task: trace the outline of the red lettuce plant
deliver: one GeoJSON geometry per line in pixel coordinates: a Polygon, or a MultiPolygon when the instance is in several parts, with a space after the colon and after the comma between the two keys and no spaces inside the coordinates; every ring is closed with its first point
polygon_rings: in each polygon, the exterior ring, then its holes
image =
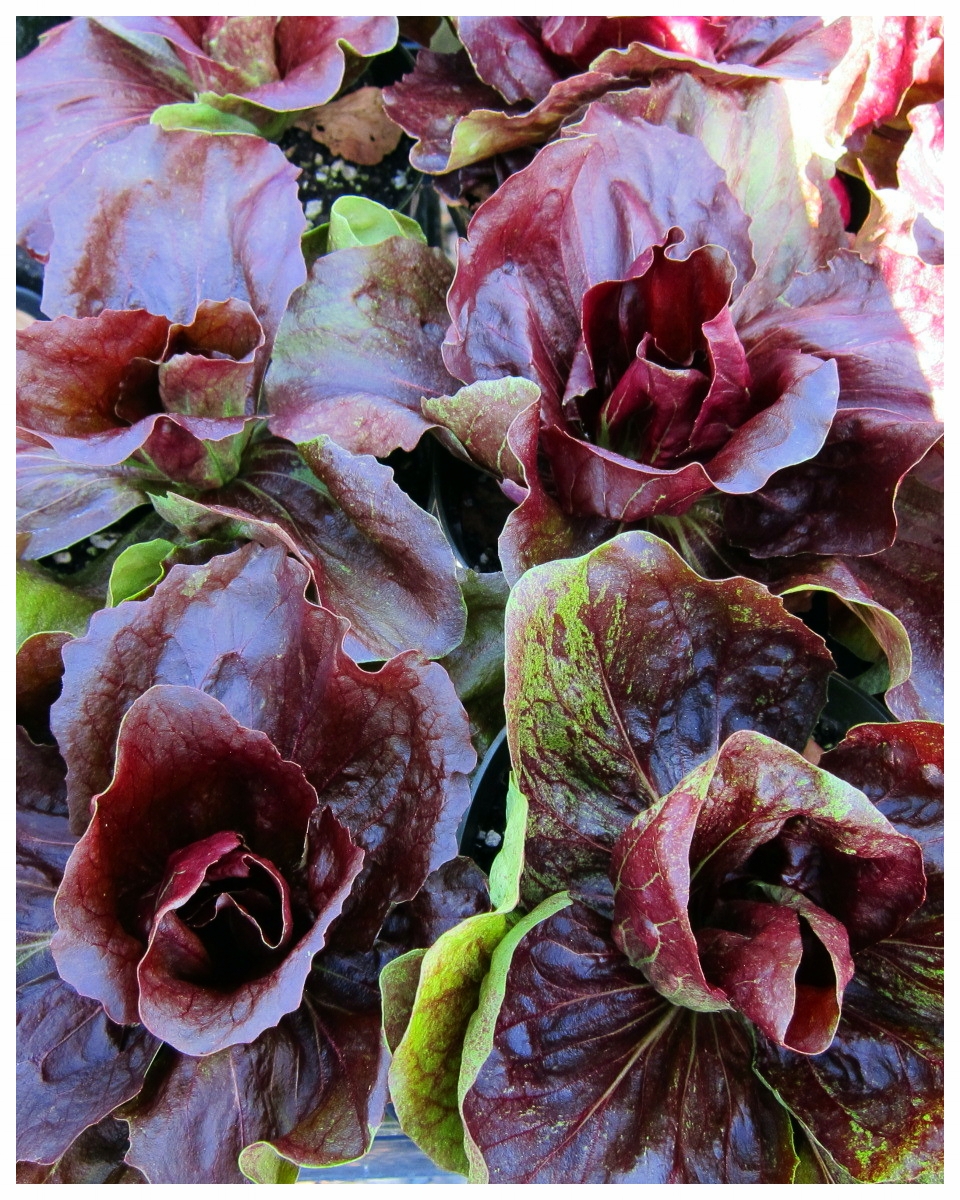
{"type": "Polygon", "coordinates": [[[385,1068],[376,980],[385,960],[422,943],[475,906],[480,875],[454,862],[456,826],[469,799],[465,776],[475,762],[464,715],[444,670],[408,653],[371,674],[355,666],[340,647],[346,623],[303,599],[307,573],[281,553],[251,546],[199,568],[176,568],[149,600],[100,613],[86,637],[68,643],[63,691],[50,718],[67,776],[55,750],[23,738],[21,846],[27,959],[34,967],[22,990],[21,1159],[57,1162],[78,1135],[123,1104],[132,1142],[126,1159],[154,1182],[241,1181],[237,1160],[251,1178],[277,1178],[285,1160],[331,1163],[363,1154],[383,1112],[385,1068]],[[56,931],[51,944],[52,890],[56,887],[56,931]]]}
{"type": "MultiPolygon", "coordinates": [[[[310,568],[320,600],[352,621],[352,653],[384,658],[410,646],[440,656],[460,642],[466,619],[451,554],[437,524],[396,487],[389,470],[324,438],[299,447],[267,435],[260,390],[283,312],[306,274],[298,240],[304,226],[292,169],[278,149],[256,139],[145,129],[132,132],[121,147],[93,156],[84,182],[72,191],[70,213],[59,202],[51,207],[56,240],[45,283],[45,302],[52,313],[70,313],[23,330],[18,342],[18,528],[31,535],[26,557],[39,558],[72,545],[151,499],[161,515],[189,534],[237,537],[284,545],[310,568]],[[189,198],[204,215],[189,238],[174,233],[182,204],[189,198]],[[142,253],[147,262],[131,291],[126,264],[142,253]],[[110,247],[102,261],[91,258],[93,229],[110,247]],[[129,200],[135,195],[148,211],[142,217],[129,200]]],[[[402,257],[408,244],[433,264],[436,253],[411,240],[379,253],[402,257]]]]}
{"type": "MultiPolygon", "coordinates": [[[[524,500],[508,522],[501,549],[508,575],[558,554],[576,553],[625,525],[662,517],[697,527],[697,503],[720,507],[726,538],[758,557],[801,553],[866,555],[886,548],[894,538],[893,496],[903,475],[939,437],[940,429],[910,334],[880,273],[810,230],[776,244],[772,210],[746,202],[750,163],[739,162],[736,179],[717,168],[699,137],[675,131],[653,105],[653,89],[605,98],[487,202],[472,221],[448,301],[453,322],[443,351],[449,370],[467,384],[492,383],[449,401],[453,429],[470,427],[478,403],[496,404],[496,379],[518,375],[538,384],[541,400],[514,420],[508,442],[524,472],[511,492],[524,500]],[[684,165],[681,175],[665,177],[657,165],[667,160],[684,165]],[[825,264],[807,274],[795,274],[802,258],[825,264]]],[[[516,412],[503,403],[502,431],[516,412]]],[[[684,95],[707,97],[686,81],[684,95]]]]}
{"type": "MultiPolygon", "coordinates": [[[[494,1182],[791,1182],[929,1178],[941,1140],[938,947],[942,926],[942,737],[938,725],[860,725],[816,766],[800,754],[819,712],[829,657],[811,634],[759,585],[743,579],[705,582],[660,540],[637,533],[621,536],[583,558],[533,569],[513,588],[507,612],[508,730],[517,784],[529,802],[519,912],[460,966],[464,938],[454,929],[431,951],[430,974],[399,992],[389,972],[386,1011],[420,1038],[419,1007],[445,1002],[461,1016],[444,1046],[460,1070],[443,1092],[446,1151],[455,1143],[472,1180],[494,1182]]],[[[418,1125],[439,1136],[431,1061],[395,1033],[397,1084],[418,1125]]]]}

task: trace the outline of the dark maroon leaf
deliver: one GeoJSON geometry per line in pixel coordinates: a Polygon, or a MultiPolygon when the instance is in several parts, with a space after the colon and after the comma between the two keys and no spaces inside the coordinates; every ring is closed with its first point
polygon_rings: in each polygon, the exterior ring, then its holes
{"type": "Polygon", "coordinates": [[[17,799],[19,807],[36,812],[63,815],[67,812],[66,803],[65,765],[55,746],[34,743],[27,732],[22,727],[17,729],[16,746],[17,799]]]}
{"type": "Polygon", "coordinates": [[[347,450],[383,456],[398,447],[411,450],[431,424],[421,412],[420,398],[447,395],[456,388],[441,359],[440,348],[447,322],[445,294],[450,282],[450,266],[439,252],[408,238],[390,238],[376,245],[352,247],[319,257],[311,267],[308,281],[293,297],[277,341],[266,388],[271,430],[299,444],[326,433],[347,450]]]}
{"type": "Polygon", "coordinates": [[[17,724],[23,727],[34,741],[43,742],[51,740],[49,725],[49,708],[60,694],[63,666],[60,650],[72,635],[62,632],[36,634],[26,639],[17,652],[16,683],[17,724]]]}
{"type": "Polygon", "coordinates": [[[259,1142],[270,1142],[286,1157],[320,1166],[345,1161],[364,1153],[382,1116],[386,1093],[387,1052],[382,1042],[376,960],[370,955],[328,961],[326,954],[319,959],[306,988],[304,1005],[249,1045],[234,1046],[202,1059],[171,1053],[158,1061],[142,1094],[122,1111],[132,1130],[129,1158],[153,1183],[244,1183],[237,1161],[244,1149],[259,1142]]]}
{"type": "Polygon", "coordinates": [[[99,1003],[81,996],[51,971],[18,988],[17,1159],[55,1164],[78,1136],[140,1090],[149,1065],[161,1043],[141,1026],[126,1027],[110,1021],[99,1003]]]}
{"type": "Polygon", "coordinates": [[[368,455],[352,455],[324,436],[297,448],[276,438],[257,444],[244,457],[240,475],[225,487],[205,494],[200,501],[171,496],[154,501],[164,518],[195,536],[247,537],[267,545],[280,544],[299,557],[310,570],[321,603],[350,621],[359,656],[382,658],[413,647],[428,657],[443,655],[461,642],[466,618],[452,554],[436,522],[403,493],[394,481],[392,472],[368,455]]]}
{"type": "Polygon", "coordinates": [[[432,872],[417,895],[411,900],[397,906],[388,917],[377,943],[382,949],[392,944],[405,949],[431,947],[444,932],[475,914],[491,910],[487,876],[470,858],[458,855],[432,872]]]}
{"type": "Polygon", "coordinates": [[[699,578],[658,538],[635,532],[623,535],[580,560],[555,562],[526,573],[512,591],[506,618],[507,722],[513,765],[531,807],[526,856],[542,896],[577,878],[579,887],[608,892],[607,863],[612,843],[636,816],[717,750],[735,729],[754,729],[799,750],[804,747],[823,703],[826,677],[833,664],[822,643],[761,586],[740,578],[713,583],[699,578]]]}
{"type": "Polygon", "coordinates": [[[146,122],[158,106],[192,99],[192,88],[184,70],[173,56],[163,53],[162,45],[138,44],[104,21],[77,17],[47,34],[39,47],[17,63],[18,166],[17,175],[18,241],[39,256],[47,257],[52,239],[48,210],[50,203],[64,192],[70,193],[88,157],[95,150],[127,136],[131,128],[146,122]]]}
{"type": "Polygon", "coordinates": [[[854,971],[849,952],[879,941],[895,932],[924,899],[924,883],[920,853],[915,841],[896,832],[861,793],[777,743],[743,731],[727,738],[720,750],[652,808],[640,814],[614,847],[610,873],[615,883],[614,940],[654,986],[672,1002],[704,1012],[735,1007],[777,1043],[807,1054],[820,1054],[831,1044],[839,1017],[842,994],[854,971]]]}
{"type": "Polygon", "coordinates": [[[28,1162],[17,1162],[17,1183],[74,1184],[99,1184],[104,1183],[127,1184],[142,1184],[147,1182],[140,1172],[124,1163],[124,1159],[129,1143],[126,1124],[112,1117],[108,1117],[99,1123],[86,1129],[61,1157],[54,1164],[44,1165],[28,1162]]]}
{"type": "Polygon", "coordinates": [[[759,1070],[805,1127],[830,1173],[836,1168],[863,1182],[936,1182],[943,1153],[942,1081],[943,797],[943,727],[922,721],[896,724],[862,725],[852,729],[840,746],[821,758],[821,767],[861,789],[899,832],[915,839],[922,848],[927,880],[926,903],[891,936],[874,944],[855,957],[856,974],[846,991],[837,1036],[827,1052],[814,1057],[798,1056],[759,1039],[759,1070]]]}
{"type": "Polygon", "coordinates": [[[791,1182],[795,1163],[788,1115],[751,1072],[752,1040],[736,1016],[694,1012],[670,1006],[614,948],[606,921],[575,902],[536,924],[493,971],[506,991],[498,1011],[492,1010],[489,1052],[464,1097],[462,1109],[474,1152],[475,1179],[497,1183],[706,1183],[791,1182]]]}
{"type": "Polygon", "coordinates": [[[141,309],[189,326],[202,301],[241,300],[249,304],[261,324],[265,340],[257,354],[258,376],[265,370],[273,340],[292,292],[305,280],[305,269],[298,241],[306,223],[297,195],[295,171],[278,148],[256,137],[161,130],[154,126],[134,130],[120,143],[89,156],[81,177],[49,206],[56,244],[45,273],[43,308],[50,315],[93,316],[107,309],[141,309]]]}
{"type": "Polygon", "coordinates": [[[903,480],[896,496],[897,538],[892,547],[876,555],[834,558],[803,556],[756,565],[737,559],[738,569],[755,570],[771,590],[784,595],[819,589],[839,599],[868,631],[885,657],[890,678],[884,702],[900,720],[939,720],[943,714],[943,445],[937,445],[903,480]]]}
{"type": "Polygon", "coordinates": [[[71,812],[78,830],[86,826],[90,798],[107,788],[113,767],[113,747],[123,715],[138,696],[158,682],[197,686],[222,702],[237,722],[265,732],[284,758],[300,765],[317,792],[367,854],[366,865],[355,886],[349,909],[354,947],[371,942],[391,904],[414,897],[429,872],[456,854],[455,830],[470,797],[465,776],[475,764],[465,714],[443,669],[410,653],[393,658],[374,674],[357,667],[339,647],[346,623],[303,599],[308,572],[280,551],[249,546],[196,568],[175,567],[150,598],[96,614],[91,639],[78,642],[66,663],[64,690],[52,713],[52,727],[70,768],[71,812]]]}
{"type": "Polygon", "coordinates": [[[856,974],[845,995],[842,1018],[832,1047],[818,1057],[799,1056],[760,1040],[758,1070],[807,1129],[816,1147],[856,1181],[895,1183],[941,1182],[943,1154],[942,915],[921,912],[907,922],[897,935],[856,957],[856,974]]]}
{"type": "Polygon", "coordinates": [[[898,831],[916,840],[923,850],[925,868],[929,881],[943,875],[944,866],[943,837],[943,726],[930,722],[904,722],[893,724],[863,725],[853,728],[836,749],[823,756],[819,765],[863,791],[898,831]]]}

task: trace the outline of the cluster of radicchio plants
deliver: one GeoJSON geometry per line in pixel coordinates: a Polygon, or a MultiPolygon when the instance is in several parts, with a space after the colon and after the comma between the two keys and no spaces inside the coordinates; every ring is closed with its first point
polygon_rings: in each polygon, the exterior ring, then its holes
{"type": "Polygon", "coordinates": [[[44,266],[41,320],[18,332],[18,1178],[24,1182],[280,1183],[366,1154],[390,1100],[403,1129],[443,1169],[489,1183],[934,1182],[942,1178],[942,235],[943,39],[938,18],[108,17],[58,25],[18,66],[18,244],[44,266]],[[401,150],[419,189],[406,213],[348,194],[306,219],[297,147],[312,138],[351,165],[401,150]],[[465,838],[472,793],[505,722],[511,774],[491,867],[465,838]],[[493,564],[470,559],[437,481],[459,474],[477,506],[492,490],[506,511],[493,564]],[[456,245],[410,217],[442,204],[463,236],[456,245]]]}

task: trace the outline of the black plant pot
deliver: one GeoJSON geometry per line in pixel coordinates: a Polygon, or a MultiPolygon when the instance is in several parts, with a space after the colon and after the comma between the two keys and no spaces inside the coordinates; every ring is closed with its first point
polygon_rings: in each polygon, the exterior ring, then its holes
{"type": "Polygon", "coordinates": [[[833,672],[828,679],[827,700],[814,731],[814,739],[825,751],[835,747],[853,726],[866,723],[891,722],[897,720],[878,698],[865,692],[841,675],[833,672]]]}
{"type": "Polygon", "coordinates": [[[461,853],[470,857],[487,873],[502,844],[506,823],[506,801],[510,771],[510,757],[505,728],[494,739],[474,775],[472,783],[472,803],[458,830],[458,842],[461,853]]]}
{"type": "Polygon", "coordinates": [[[490,475],[455,457],[438,444],[434,448],[430,510],[438,519],[460,565],[485,573],[501,570],[497,543],[507,517],[515,506],[503,494],[496,480],[490,475]]]}
{"type": "Polygon", "coordinates": [[[39,320],[47,320],[46,315],[40,309],[41,297],[38,292],[28,287],[22,286],[18,281],[16,291],[16,307],[18,311],[26,313],[39,320]]]}

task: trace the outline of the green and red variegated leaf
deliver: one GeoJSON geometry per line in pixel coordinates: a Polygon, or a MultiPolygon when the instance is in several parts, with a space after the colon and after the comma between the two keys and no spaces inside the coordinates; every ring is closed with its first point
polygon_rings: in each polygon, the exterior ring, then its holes
{"type": "Polygon", "coordinates": [[[515,587],[507,607],[507,720],[513,763],[532,807],[527,861],[541,896],[577,880],[577,886],[608,894],[607,865],[612,844],[634,818],[707,758],[737,729],[753,729],[802,750],[823,704],[825,681],[833,663],[821,641],[761,586],[740,578],[711,583],[694,574],[666,544],[648,534],[624,534],[580,559],[553,562],[528,572],[515,587]]]}
{"type": "Polygon", "coordinates": [[[734,1014],[694,1013],[666,1002],[614,947],[608,922],[561,893],[521,920],[497,948],[467,1040],[460,1084],[472,1180],[495,1183],[701,1183],[791,1182],[796,1162],[788,1115],[751,1071],[752,1038],[734,1014]]]}

